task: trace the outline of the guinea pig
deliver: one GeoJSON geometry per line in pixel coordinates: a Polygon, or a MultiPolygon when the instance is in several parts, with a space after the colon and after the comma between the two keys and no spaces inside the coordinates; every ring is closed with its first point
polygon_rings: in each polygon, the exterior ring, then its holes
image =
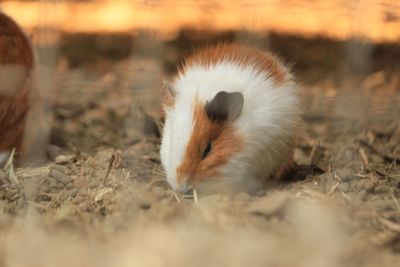
{"type": "Polygon", "coordinates": [[[29,108],[29,92],[32,84],[31,79],[31,75],[34,65],[34,63],[32,47],[27,37],[14,20],[0,11],[0,163],[5,160],[10,151],[15,148],[17,152],[21,152],[22,148],[26,119],[29,108]]]}
{"type": "Polygon", "coordinates": [[[299,100],[295,82],[287,67],[271,54],[235,44],[219,44],[201,49],[186,59],[171,83],[163,88],[163,106],[165,117],[160,150],[161,161],[166,173],[167,180],[173,189],[185,193],[195,189],[200,192],[218,192],[225,190],[236,192],[242,191],[252,193],[262,188],[266,182],[278,179],[284,170],[290,166],[292,160],[300,117],[299,100]]]}

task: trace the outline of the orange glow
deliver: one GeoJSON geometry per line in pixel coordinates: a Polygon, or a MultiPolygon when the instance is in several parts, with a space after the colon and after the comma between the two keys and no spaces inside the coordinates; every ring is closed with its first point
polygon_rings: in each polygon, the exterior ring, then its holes
{"type": "Polygon", "coordinates": [[[1,4],[2,9],[17,20],[24,27],[29,30],[45,24],[67,32],[118,32],[131,31],[139,29],[149,29],[158,31],[164,34],[175,34],[181,27],[208,28],[217,30],[240,29],[259,31],[268,30],[298,34],[309,36],[321,35],[339,39],[344,39],[354,36],[359,36],[376,41],[400,41],[400,5],[397,0],[373,1],[358,1],[353,5],[343,5],[344,1],[337,0],[325,1],[296,1],[274,0],[237,1],[223,0],[216,1],[176,0],[166,0],[155,3],[136,0],[115,1],[107,0],[99,0],[92,2],[73,2],[61,1],[52,3],[7,1],[1,4]]]}

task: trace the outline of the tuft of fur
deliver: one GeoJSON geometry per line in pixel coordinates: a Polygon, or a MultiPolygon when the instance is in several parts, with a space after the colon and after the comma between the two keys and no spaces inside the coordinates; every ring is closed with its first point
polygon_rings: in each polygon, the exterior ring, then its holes
{"type": "Polygon", "coordinates": [[[174,189],[184,191],[193,187],[205,191],[228,190],[253,192],[261,188],[265,181],[274,177],[291,163],[300,113],[296,86],[287,68],[277,59],[269,53],[233,44],[220,44],[199,51],[186,60],[169,89],[175,99],[164,106],[166,116],[160,152],[162,164],[166,171],[168,181],[174,189]],[[237,118],[223,122],[216,122],[207,118],[205,107],[220,92],[241,93],[244,100],[242,110],[237,118]],[[212,149],[206,158],[201,158],[202,150],[211,139],[213,143],[212,149]]]}
{"type": "Polygon", "coordinates": [[[25,128],[26,118],[29,107],[29,92],[32,85],[31,80],[31,75],[34,63],[32,48],[28,39],[14,20],[0,12],[0,154],[7,154],[11,149],[15,147],[17,152],[22,151],[23,136],[25,128]]]}

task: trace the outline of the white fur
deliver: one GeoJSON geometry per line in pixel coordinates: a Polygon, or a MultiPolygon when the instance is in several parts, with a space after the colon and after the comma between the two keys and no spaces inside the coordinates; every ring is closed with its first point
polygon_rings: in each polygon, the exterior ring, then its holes
{"type": "Polygon", "coordinates": [[[160,153],[163,166],[166,171],[168,181],[174,189],[178,189],[176,178],[176,170],[181,162],[193,128],[193,113],[196,99],[202,102],[210,101],[219,91],[234,92],[241,92],[245,98],[242,112],[239,117],[234,123],[234,127],[244,139],[244,150],[236,154],[222,170],[223,176],[219,178],[219,182],[224,181],[229,186],[234,187],[236,191],[254,191],[260,188],[265,178],[269,176],[278,168],[287,164],[292,152],[291,148],[295,137],[295,133],[298,123],[299,114],[298,99],[294,82],[290,80],[279,87],[275,86],[267,73],[260,73],[252,66],[242,66],[226,60],[210,67],[192,66],[179,75],[175,82],[174,87],[176,91],[175,106],[166,110],[166,118],[160,153]]]}

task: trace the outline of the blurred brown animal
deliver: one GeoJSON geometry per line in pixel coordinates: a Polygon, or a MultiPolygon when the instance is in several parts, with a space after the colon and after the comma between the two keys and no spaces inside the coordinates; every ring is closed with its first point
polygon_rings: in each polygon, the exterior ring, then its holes
{"type": "Polygon", "coordinates": [[[32,86],[32,72],[34,65],[34,59],[32,47],[28,38],[14,20],[8,16],[0,12],[0,154],[6,152],[11,151],[14,147],[18,153],[23,151],[23,142],[26,120],[29,107],[29,93],[32,86]]]}

